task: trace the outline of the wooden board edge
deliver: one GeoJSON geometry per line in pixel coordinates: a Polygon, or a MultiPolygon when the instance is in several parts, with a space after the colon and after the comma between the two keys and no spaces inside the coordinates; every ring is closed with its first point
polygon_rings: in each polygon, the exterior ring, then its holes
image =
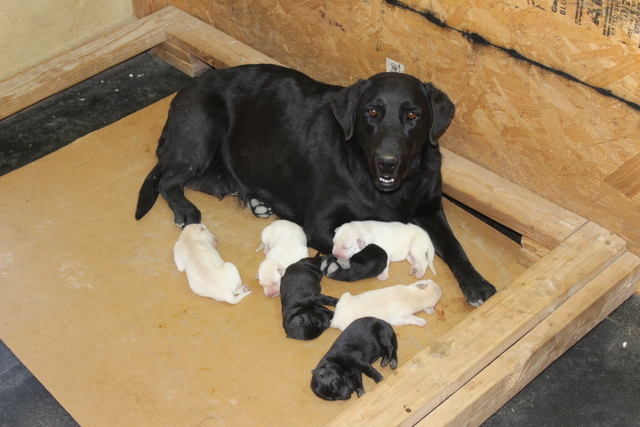
{"type": "Polygon", "coordinates": [[[190,53],[185,51],[170,41],[167,41],[151,49],[151,53],[158,58],[164,61],[185,74],[190,77],[194,77],[201,74],[210,68],[207,64],[201,61],[190,53]]]}
{"type": "Polygon", "coordinates": [[[640,279],[640,258],[630,252],[626,252],[605,270],[593,279],[526,335],[419,422],[417,426],[472,426],[479,425],[495,412],[562,354],[566,351],[633,294],[640,279]]]}
{"type": "Polygon", "coordinates": [[[144,18],[123,24],[84,43],[68,50],[31,68],[6,79],[0,82],[0,120],[53,95],[154,47],[167,39],[165,31],[166,26],[183,16],[183,12],[173,7],[169,7],[144,18]]]}
{"type": "Polygon", "coordinates": [[[215,68],[223,68],[253,63],[262,63],[282,65],[277,61],[239,41],[210,25],[188,14],[183,12],[180,20],[167,27],[167,32],[170,40],[177,46],[204,62],[215,68]]]}
{"type": "Polygon", "coordinates": [[[396,370],[381,383],[347,408],[327,424],[328,426],[359,425],[374,426],[413,425],[433,410],[543,320],[587,283],[603,271],[626,251],[626,242],[598,225],[588,222],[566,239],[557,247],[477,309],[396,370]]]}
{"type": "Polygon", "coordinates": [[[587,220],[509,181],[446,149],[441,148],[443,159],[442,173],[443,177],[443,191],[453,198],[526,237],[541,246],[549,250],[554,248],[572,233],[587,222],[587,220]]]}

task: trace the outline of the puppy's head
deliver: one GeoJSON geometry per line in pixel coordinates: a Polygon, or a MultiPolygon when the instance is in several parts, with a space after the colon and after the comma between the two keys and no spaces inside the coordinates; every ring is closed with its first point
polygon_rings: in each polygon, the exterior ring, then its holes
{"type": "Polygon", "coordinates": [[[364,241],[357,230],[349,224],[344,224],[336,229],[333,241],[333,246],[332,253],[337,259],[344,260],[349,259],[354,255],[362,250],[366,246],[364,241]]]}
{"type": "Polygon", "coordinates": [[[283,326],[285,330],[287,338],[302,340],[312,340],[320,336],[325,330],[329,328],[333,316],[333,312],[325,307],[319,305],[313,308],[301,308],[293,315],[283,319],[283,326]]]}
{"type": "Polygon", "coordinates": [[[265,295],[269,297],[275,297],[280,295],[280,286],[282,277],[286,271],[273,259],[266,259],[259,265],[258,275],[258,279],[261,286],[263,287],[265,295]]]}
{"type": "Polygon", "coordinates": [[[210,232],[204,224],[189,224],[183,228],[180,238],[186,239],[197,240],[203,240],[208,242],[212,247],[217,248],[218,246],[218,240],[216,236],[210,232]]]}
{"type": "Polygon", "coordinates": [[[352,382],[349,378],[348,373],[338,365],[334,363],[328,362],[312,371],[311,388],[316,395],[321,398],[329,401],[350,399],[354,389],[352,382]]]}
{"type": "Polygon", "coordinates": [[[354,137],[363,149],[374,184],[380,191],[393,191],[400,187],[405,179],[417,173],[421,164],[421,152],[426,143],[436,147],[439,137],[450,123],[455,110],[454,105],[445,94],[428,83],[424,83],[410,75],[395,73],[380,73],[344,89],[335,96],[330,105],[335,116],[343,129],[346,141],[354,137]]]}

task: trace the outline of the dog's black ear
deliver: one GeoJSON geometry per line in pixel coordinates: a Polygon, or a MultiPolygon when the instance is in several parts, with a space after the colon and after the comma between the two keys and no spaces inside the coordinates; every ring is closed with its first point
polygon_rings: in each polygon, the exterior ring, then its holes
{"type": "Polygon", "coordinates": [[[438,142],[438,139],[449,125],[455,112],[455,107],[454,105],[445,93],[436,88],[430,83],[423,83],[421,87],[430,104],[431,110],[431,120],[429,136],[431,144],[435,146],[438,142]]]}
{"type": "Polygon", "coordinates": [[[329,102],[332,112],[343,130],[347,141],[351,139],[353,135],[355,119],[355,111],[360,95],[365,87],[368,85],[369,82],[361,79],[353,85],[346,87],[336,94],[329,102]]]}
{"type": "Polygon", "coordinates": [[[313,375],[319,378],[323,378],[326,374],[326,369],[324,368],[316,368],[318,369],[314,369],[311,371],[313,375]]]}

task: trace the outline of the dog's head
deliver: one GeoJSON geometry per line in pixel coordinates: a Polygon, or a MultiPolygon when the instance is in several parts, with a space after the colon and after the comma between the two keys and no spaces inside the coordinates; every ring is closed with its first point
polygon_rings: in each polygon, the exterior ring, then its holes
{"type": "Polygon", "coordinates": [[[266,259],[260,264],[257,277],[261,286],[264,288],[265,295],[269,297],[275,297],[280,295],[280,288],[282,276],[285,274],[285,269],[281,267],[279,263],[272,259],[266,259]]]}
{"type": "Polygon", "coordinates": [[[203,224],[190,224],[184,227],[181,233],[181,237],[193,240],[202,240],[206,241],[214,248],[218,248],[218,240],[216,236],[208,230],[208,228],[203,224]]]}
{"type": "Polygon", "coordinates": [[[362,250],[366,245],[365,241],[361,237],[359,231],[354,227],[349,224],[345,224],[335,229],[335,235],[334,233],[332,254],[338,259],[343,260],[349,259],[354,255],[362,250]]]}
{"type": "Polygon", "coordinates": [[[287,338],[302,340],[312,340],[320,336],[325,330],[329,328],[333,315],[332,311],[321,305],[318,305],[312,308],[303,307],[298,310],[291,316],[287,316],[283,321],[283,326],[285,330],[287,338]]]}
{"type": "Polygon", "coordinates": [[[420,153],[425,144],[437,145],[438,138],[448,126],[456,108],[446,95],[429,83],[424,83],[410,75],[395,73],[380,73],[341,90],[330,102],[331,108],[344,133],[346,141],[355,138],[362,148],[367,159],[368,167],[377,188],[383,191],[392,191],[400,187],[405,179],[417,173],[420,167],[420,153]]]}
{"type": "Polygon", "coordinates": [[[347,372],[335,363],[328,362],[312,371],[311,388],[316,395],[321,398],[329,401],[340,400],[346,400],[350,398],[354,390],[353,384],[349,377],[347,372]]]}

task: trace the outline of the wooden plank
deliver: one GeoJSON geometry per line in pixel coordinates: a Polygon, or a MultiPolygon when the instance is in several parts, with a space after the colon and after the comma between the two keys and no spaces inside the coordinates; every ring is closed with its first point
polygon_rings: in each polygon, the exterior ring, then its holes
{"type": "Polygon", "coordinates": [[[520,250],[519,255],[520,255],[519,262],[526,267],[530,267],[537,262],[551,250],[539,244],[531,239],[527,236],[523,236],[521,240],[522,249],[520,250]]]}
{"type": "Polygon", "coordinates": [[[253,63],[265,63],[283,65],[273,59],[246,45],[213,27],[183,12],[182,19],[167,27],[167,34],[176,45],[192,54],[204,62],[216,68],[222,68],[253,63]]]}
{"type": "Polygon", "coordinates": [[[443,189],[446,194],[539,244],[548,249],[553,248],[586,222],[585,219],[509,181],[446,149],[441,148],[443,156],[443,189]]]}
{"type": "Polygon", "coordinates": [[[626,245],[624,241],[596,224],[588,222],[532,267],[434,342],[410,361],[402,365],[391,375],[331,421],[330,426],[360,425],[375,426],[409,425],[416,423],[539,323],[578,290],[606,268],[625,251],[626,245]]]}
{"type": "Polygon", "coordinates": [[[598,275],[542,322],[417,424],[422,427],[449,426],[453,427],[479,425],[502,406],[557,358],[572,346],[630,296],[634,291],[640,278],[640,259],[628,251],[604,271],[598,275]]]}
{"type": "Polygon", "coordinates": [[[176,46],[175,43],[168,41],[151,49],[152,54],[166,62],[190,77],[194,77],[204,72],[211,67],[198,59],[193,55],[176,46]]]}
{"type": "Polygon", "coordinates": [[[166,40],[165,27],[184,14],[172,6],[142,19],[123,25],[80,46],[65,52],[32,68],[0,82],[0,119],[7,117],[31,105],[103,71],[151,48],[166,40]]]}

